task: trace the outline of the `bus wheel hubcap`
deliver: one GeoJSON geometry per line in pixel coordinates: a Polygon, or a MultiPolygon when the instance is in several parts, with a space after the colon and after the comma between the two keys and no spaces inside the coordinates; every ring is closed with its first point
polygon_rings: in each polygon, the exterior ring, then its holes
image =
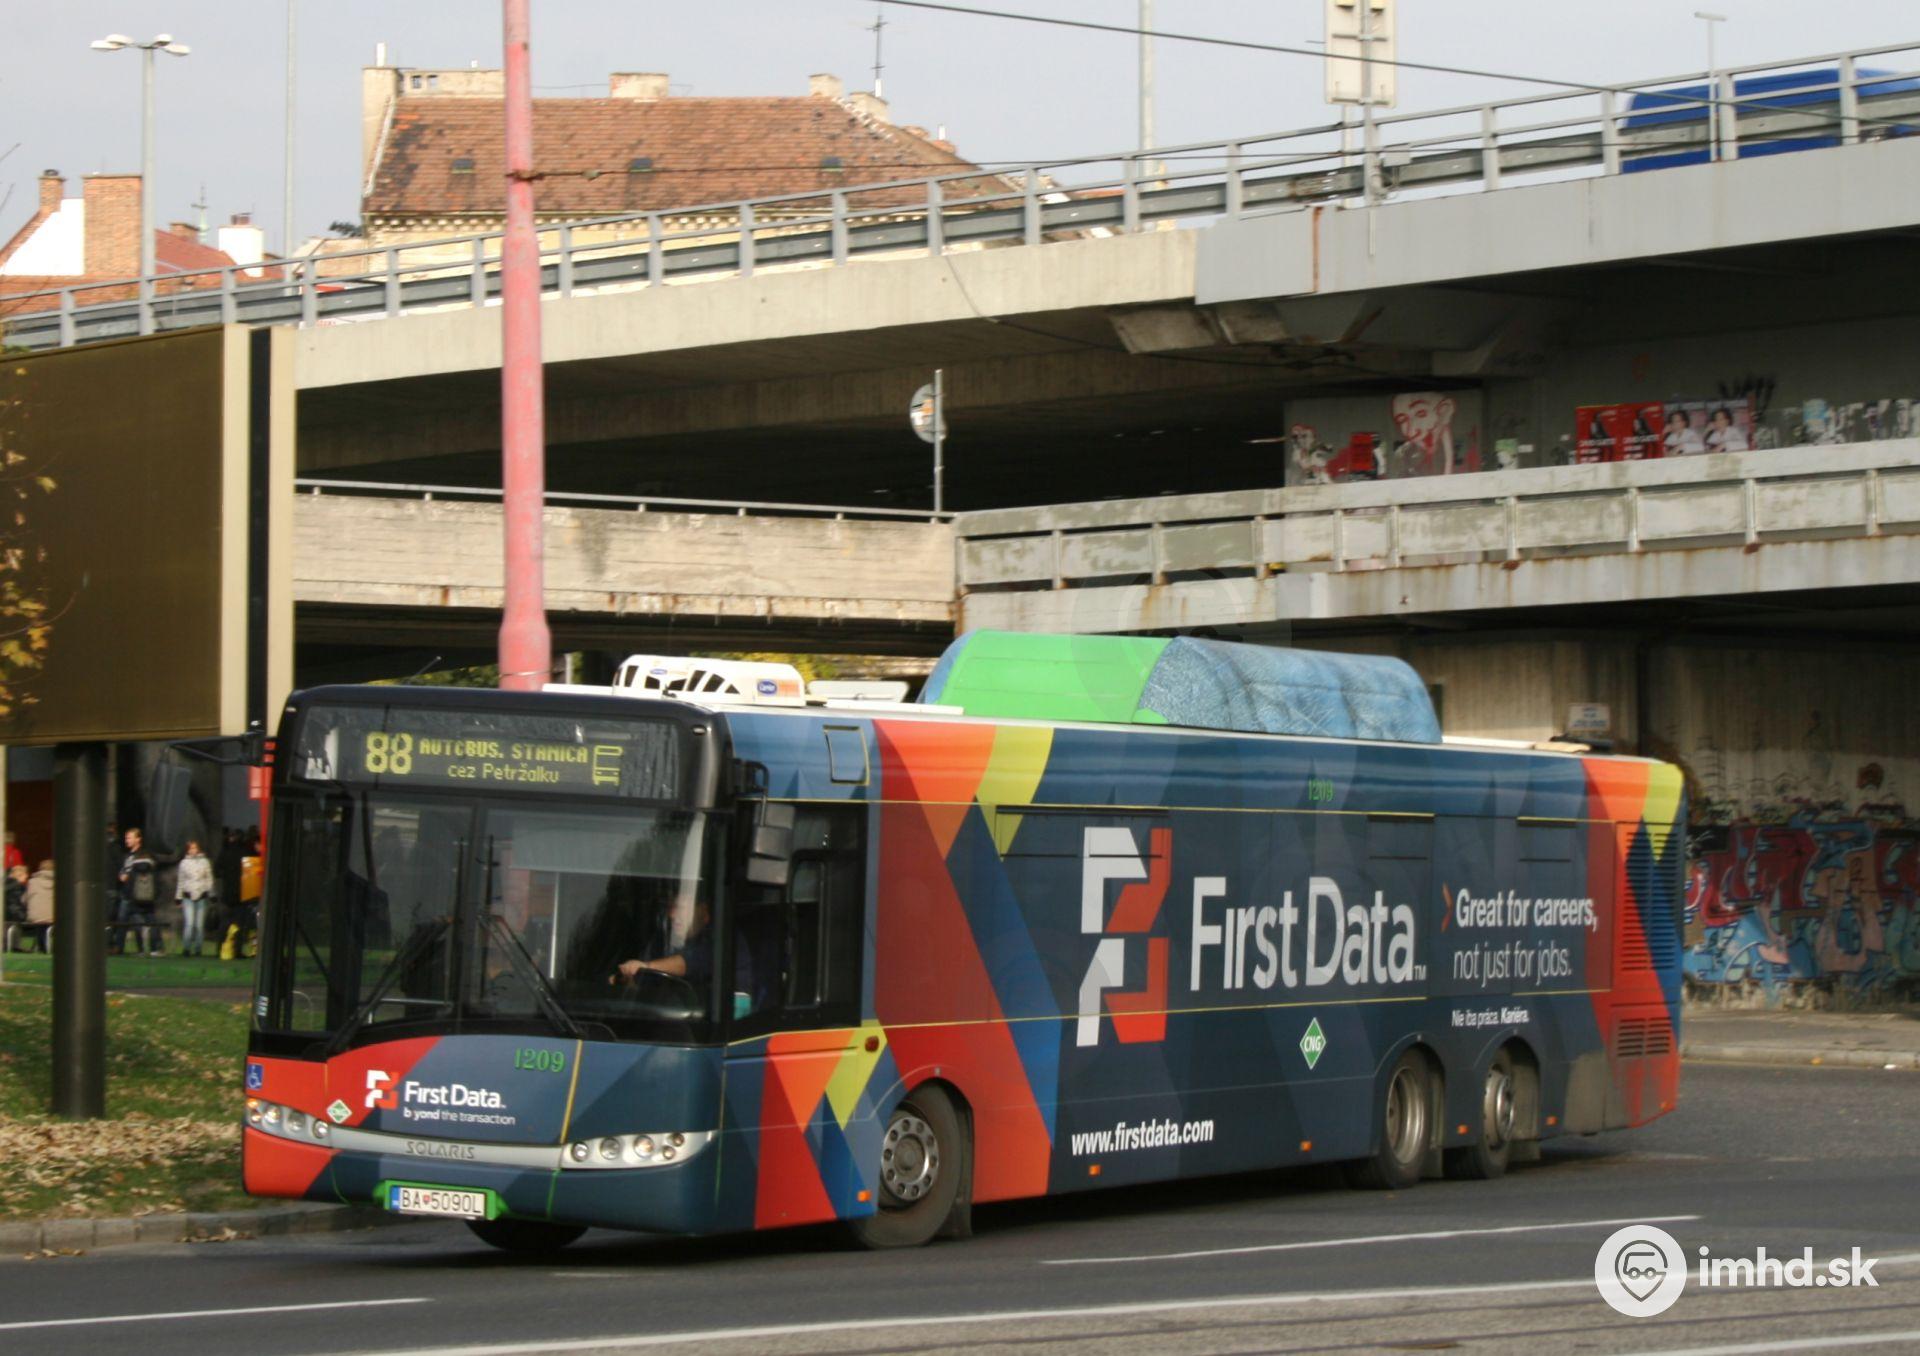
{"type": "Polygon", "coordinates": [[[1386,1135],[1390,1152],[1397,1161],[1409,1161],[1423,1151],[1425,1135],[1425,1108],[1415,1075],[1410,1069],[1402,1068],[1395,1075],[1389,1087],[1386,1111],[1386,1135]]]}
{"type": "Polygon", "coordinates": [[[1496,1067],[1489,1073],[1484,1099],[1485,1132],[1488,1147],[1497,1150],[1511,1138],[1514,1121],[1514,1089],[1512,1076],[1496,1067]]]}
{"type": "Polygon", "coordinates": [[[912,1203],[925,1196],[937,1178],[940,1160],[939,1145],[932,1127],[911,1110],[901,1110],[891,1120],[883,1143],[881,1173],[883,1187],[890,1196],[902,1203],[912,1203]]]}

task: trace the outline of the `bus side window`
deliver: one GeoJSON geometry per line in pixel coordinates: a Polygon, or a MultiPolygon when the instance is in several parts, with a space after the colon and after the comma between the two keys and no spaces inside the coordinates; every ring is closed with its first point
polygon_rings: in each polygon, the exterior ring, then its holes
{"type": "Polygon", "coordinates": [[[785,1004],[789,1009],[815,1008],[820,1004],[822,987],[821,946],[823,895],[827,870],[826,862],[817,858],[805,858],[794,861],[788,892],[787,928],[788,932],[788,962],[785,1004]]]}
{"type": "Polygon", "coordinates": [[[798,817],[789,881],[777,902],[759,906],[752,921],[743,918],[737,945],[748,945],[755,923],[766,929],[757,936],[756,962],[776,966],[777,974],[766,988],[778,1011],[754,1014],[742,1026],[746,1030],[768,1027],[806,1028],[858,1023],[861,988],[861,964],[864,946],[864,854],[861,831],[863,811],[858,807],[807,808],[798,817]]]}

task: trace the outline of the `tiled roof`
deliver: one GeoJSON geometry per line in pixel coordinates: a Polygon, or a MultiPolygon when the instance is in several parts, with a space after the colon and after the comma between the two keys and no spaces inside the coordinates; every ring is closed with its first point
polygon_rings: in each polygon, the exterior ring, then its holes
{"type": "Polygon", "coordinates": [[[221,250],[202,244],[198,240],[161,229],[155,229],[155,268],[162,272],[224,267],[236,262],[221,250]]]}
{"type": "MultiPolygon", "coordinates": [[[[970,163],[913,131],[869,119],[838,100],[820,96],[781,97],[535,100],[534,135],[537,209],[541,215],[591,216],[657,211],[966,170],[970,163]]],[[[505,212],[501,99],[443,97],[399,99],[378,156],[363,211],[370,218],[406,215],[491,216],[505,212]]],[[[925,200],[916,190],[904,188],[881,197],[862,195],[858,206],[911,205],[925,200]]],[[[969,188],[956,185],[949,196],[972,196],[1005,189],[985,176],[969,188]]]]}

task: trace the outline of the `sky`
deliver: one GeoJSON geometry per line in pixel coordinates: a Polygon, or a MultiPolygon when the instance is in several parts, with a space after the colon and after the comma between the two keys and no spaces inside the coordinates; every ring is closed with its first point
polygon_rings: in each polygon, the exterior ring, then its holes
{"type": "MultiPolygon", "coordinates": [[[[192,220],[199,200],[215,225],[249,209],[279,247],[284,160],[286,0],[0,0],[0,198],[0,242],[32,212],[42,169],[62,170],[75,194],[82,173],[138,170],[140,150],[139,54],[92,52],[87,44],[113,31],[145,40],[165,31],[193,48],[188,58],[156,58],[156,220],[192,220]]],[[[945,129],[963,154],[981,162],[1061,159],[1116,150],[1137,142],[1136,45],[1126,36],[887,7],[884,87],[895,121],[945,129]]],[[[535,92],[549,96],[603,93],[610,70],[669,72],[675,95],[804,94],[811,72],[838,73],[850,90],[871,88],[873,0],[532,0],[535,92]]],[[[359,219],[359,70],[384,40],[392,63],[420,68],[500,64],[500,6],[489,0],[298,0],[296,239],[359,219]]],[[[1707,37],[1690,0],[1397,0],[1401,58],[1590,83],[1624,83],[1705,68],[1707,37]]],[[[1209,48],[1162,39],[1157,46],[1158,143],[1202,142],[1328,122],[1315,59],[1209,48]]],[[[1716,0],[1719,63],[1742,64],[1909,41],[1920,44],[1920,6],[1909,0],[1716,0]]],[[[1322,0],[1156,0],[1156,28],[1296,46],[1322,34],[1322,0]]],[[[1401,112],[1515,96],[1538,87],[1408,70],[1400,75],[1401,112]]],[[[1132,24],[1139,0],[959,0],[1025,13],[1132,24]]],[[[1920,65],[1919,49],[1890,64],[1904,70],[1920,65]]]]}

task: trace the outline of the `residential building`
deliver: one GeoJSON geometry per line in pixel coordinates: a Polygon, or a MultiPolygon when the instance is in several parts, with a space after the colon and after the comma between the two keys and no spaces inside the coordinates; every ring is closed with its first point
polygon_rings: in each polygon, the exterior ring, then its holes
{"type": "MultiPolygon", "coordinates": [[[[134,174],[96,174],[84,176],[80,197],[67,197],[65,178],[50,168],[38,178],[39,198],[35,212],[0,249],[0,315],[56,308],[58,297],[23,295],[65,288],[76,289],[77,305],[124,299],[138,290],[128,281],[140,275],[141,176],[134,174]]],[[[219,274],[194,272],[234,265],[261,265],[266,258],[263,233],[243,213],[217,230],[216,244],[202,243],[200,229],[186,222],[155,229],[156,293],[219,286],[219,274]]],[[[249,276],[263,277],[267,270],[253,269],[249,276]]]]}
{"type": "MultiPolygon", "coordinates": [[[[537,222],[542,225],[657,212],[665,232],[725,231],[738,225],[732,202],[786,194],[807,195],[787,208],[761,211],[756,224],[770,226],[826,211],[829,193],[850,186],[976,170],[947,140],[892,122],[886,102],[869,93],[848,93],[834,75],[813,75],[805,95],[740,97],[674,96],[666,73],[614,73],[605,96],[534,100],[537,222]]],[[[496,70],[417,70],[378,66],[362,71],[363,239],[327,242],[330,250],[406,246],[409,265],[462,261],[459,250],[420,252],[420,242],[498,230],[504,224],[503,73],[496,70]]],[[[850,208],[876,217],[925,207],[925,190],[909,186],[850,195],[850,208]]],[[[983,172],[953,185],[946,196],[957,199],[1018,192],[1014,181],[983,172]]],[[[576,243],[645,236],[645,227],[626,226],[576,230],[576,243]]],[[[344,259],[322,272],[346,272],[344,259]]]]}

